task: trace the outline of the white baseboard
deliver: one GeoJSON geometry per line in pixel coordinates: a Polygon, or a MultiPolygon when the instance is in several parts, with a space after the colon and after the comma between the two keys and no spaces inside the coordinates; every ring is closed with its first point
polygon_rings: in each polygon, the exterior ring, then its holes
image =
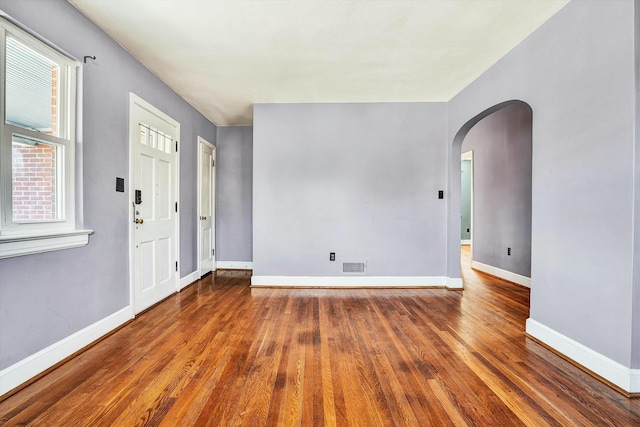
{"type": "Polygon", "coordinates": [[[200,278],[198,271],[195,271],[181,278],[180,279],[180,284],[179,282],[180,290],[184,289],[187,286],[200,278]]]}
{"type": "Polygon", "coordinates": [[[453,290],[464,289],[464,287],[463,282],[461,278],[456,278],[446,277],[446,283],[445,285],[447,289],[453,290]]]}
{"type": "Polygon", "coordinates": [[[46,370],[90,344],[133,318],[133,309],[128,306],[69,336],[10,366],[0,371],[0,396],[5,394],[46,370]]]}
{"type": "Polygon", "coordinates": [[[226,269],[247,270],[253,270],[253,263],[248,261],[217,261],[215,266],[219,269],[226,269]]]}
{"type": "Polygon", "coordinates": [[[631,369],[585,346],[530,318],[526,322],[526,332],[533,337],[539,340],[579,364],[625,391],[629,393],[640,393],[640,369],[631,369]]]}
{"type": "Polygon", "coordinates": [[[479,261],[472,261],[471,266],[472,268],[480,271],[503,279],[527,287],[531,288],[531,279],[528,277],[492,266],[478,262],[479,261]]]}
{"type": "Polygon", "coordinates": [[[338,288],[342,287],[346,288],[361,287],[371,288],[378,287],[396,287],[400,288],[415,287],[422,288],[426,287],[433,288],[441,288],[446,286],[448,278],[440,276],[328,276],[252,276],[251,283],[253,287],[321,287],[338,288]]]}

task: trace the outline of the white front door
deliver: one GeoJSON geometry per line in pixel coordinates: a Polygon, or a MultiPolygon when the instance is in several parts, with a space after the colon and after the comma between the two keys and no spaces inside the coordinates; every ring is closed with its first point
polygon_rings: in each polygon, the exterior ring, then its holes
{"type": "Polygon", "coordinates": [[[199,171],[198,175],[199,183],[199,232],[200,240],[199,249],[200,269],[199,273],[201,277],[215,269],[215,147],[203,139],[199,137],[199,171]]]}
{"type": "Polygon", "coordinates": [[[131,194],[133,306],[136,314],[177,291],[178,280],[177,265],[177,138],[179,134],[179,124],[135,95],[131,94],[130,112],[131,178],[131,194]]]}

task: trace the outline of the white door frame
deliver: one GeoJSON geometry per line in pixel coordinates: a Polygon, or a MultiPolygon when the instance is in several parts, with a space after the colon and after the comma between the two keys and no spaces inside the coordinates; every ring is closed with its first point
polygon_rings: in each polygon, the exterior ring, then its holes
{"type": "Polygon", "coordinates": [[[461,160],[470,160],[470,230],[470,234],[471,258],[473,261],[473,252],[474,244],[473,246],[474,226],[473,227],[474,219],[474,157],[474,153],[472,149],[461,154],[461,160]]]}
{"type": "MultiPolygon", "coordinates": [[[[202,154],[201,145],[205,145],[209,147],[214,151],[212,155],[214,162],[211,190],[211,198],[213,207],[212,212],[212,244],[211,246],[215,251],[216,231],[216,178],[215,174],[217,169],[215,164],[216,158],[216,147],[202,137],[198,136],[197,162],[198,166],[197,183],[197,216],[198,220],[197,235],[197,268],[198,276],[199,278],[201,273],[202,247],[202,234],[199,219],[201,215],[201,197],[202,179],[201,166],[202,154]]],[[[217,267],[216,265],[217,253],[213,257],[212,272],[216,271],[217,267]]]]}
{"type": "MultiPolygon", "coordinates": [[[[177,143],[179,148],[180,128],[181,124],[132,92],[130,92],[129,113],[129,170],[128,174],[129,178],[127,205],[128,203],[129,243],[129,270],[130,306],[132,319],[136,315],[135,306],[135,257],[134,213],[135,209],[131,203],[135,191],[133,179],[134,173],[134,144],[139,143],[139,139],[137,123],[134,123],[134,109],[137,107],[148,110],[175,126],[177,134],[176,145],[177,143]]],[[[180,211],[176,212],[175,229],[175,247],[176,259],[178,263],[178,267],[175,277],[175,282],[174,287],[176,292],[179,291],[180,274],[179,266],[180,254],[180,211]]],[[[176,203],[180,200],[180,187],[179,183],[180,167],[180,149],[175,154],[175,170],[174,183],[175,187],[176,203]]]]}

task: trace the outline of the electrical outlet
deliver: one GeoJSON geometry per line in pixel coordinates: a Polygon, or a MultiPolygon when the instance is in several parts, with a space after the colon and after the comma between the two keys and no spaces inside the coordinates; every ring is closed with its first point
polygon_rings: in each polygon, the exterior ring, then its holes
{"type": "Polygon", "coordinates": [[[335,261],[335,252],[330,252],[330,261],[335,261]]]}
{"type": "Polygon", "coordinates": [[[511,256],[511,248],[507,248],[507,255],[510,256],[511,256]]]}
{"type": "Polygon", "coordinates": [[[470,228],[467,228],[466,231],[469,232],[470,232],[470,228]]]}
{"type": "Polygon", "coordinates": [[[444,192],[443,190],[439,190],[438,193],[438,199],[444,199],[444,192]]]}

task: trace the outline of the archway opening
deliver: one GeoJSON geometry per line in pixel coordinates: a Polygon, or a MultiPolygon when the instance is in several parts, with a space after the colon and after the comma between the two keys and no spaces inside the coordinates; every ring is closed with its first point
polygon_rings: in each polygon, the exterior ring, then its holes
{"type": "Polygon", "coordinates": [[[458,223],[449,226],[458,233],[449,235],[450,248],[457,246],[457,261],[462,255],[471,265],[463,265],[526,286],[530,286],[531,268],[532,154],[532,109],[527,103],[520,101],[508,101],[486,110],[467,122],[456,135],[452,148],[452,178],[457,177],[459,182],[452,182],[451,194],[458,223]],[[473,197],[472,224],[464,211],[469,209],[470,201],[464,197],[473,197]],[[471,251],[466,247],[461,251],[460,244],[471,243],[471,251]],[[470,173],[473,187],[467,191],[469,185],[470,173]],[[470,157],[473,165],[472,173],[470,167],[470,157]]]}

